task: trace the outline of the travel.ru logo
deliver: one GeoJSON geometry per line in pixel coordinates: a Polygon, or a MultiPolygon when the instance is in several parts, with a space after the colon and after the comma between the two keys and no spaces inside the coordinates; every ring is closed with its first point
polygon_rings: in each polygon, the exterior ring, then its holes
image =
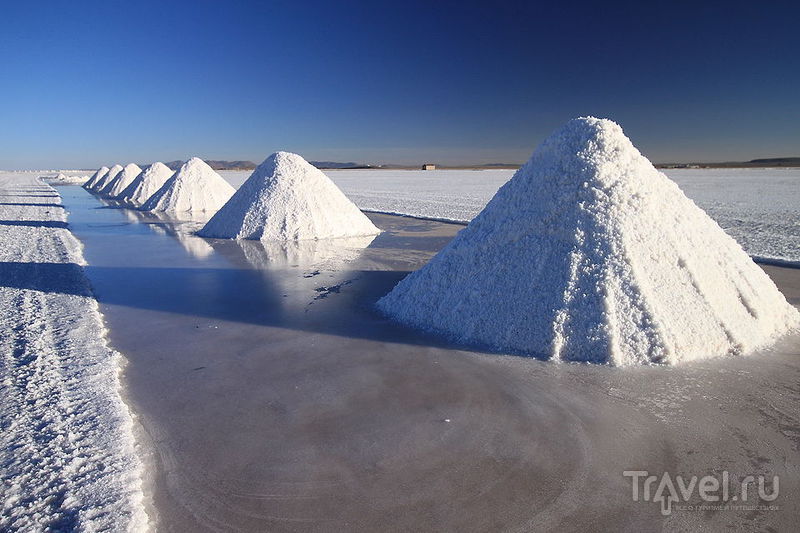
{"type": "Polygon", "coordinates": [[[722,471],[721,476],[706,475],[702,477],[694,476],[687,478],[681,475],[673,476],[665,471],[661,476],[651,475],[646,471],[624,471],[622,476],[631,478],[632,486],[632,497],[635,502],[643,501],[660,503],[662,515],[666,516],[671,514],[674,505],[679,510],[778,510],[776,505],[764,505],[759,502],[772,502],[779,497],[779,476],[773,476],[771,483],[767,483],[764,475],[754,476],[749,474],[740,480],[735,477],[732,479],[728,471],[722,471]],[[759,503],[748,503],[753,487],[756,487],[759,503]],[[698,505],[687,505],[695,494],[706,504],[698,505]]]}

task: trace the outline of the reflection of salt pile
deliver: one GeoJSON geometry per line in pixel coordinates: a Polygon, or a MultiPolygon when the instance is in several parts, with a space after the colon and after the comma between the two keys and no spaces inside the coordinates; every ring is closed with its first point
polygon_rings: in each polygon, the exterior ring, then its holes
{"type": "Polygon", "coordinates": [[[137,210],[131,210],[137,217],[140,222],[147,224],[150,229],[157,233],[174,237],[183,247],[188,252],[193,256],[199,259],[206,259],[214,253],[213,247],[205,240],[195,235],[198,228],[198,222],[185,222],[179,220],[167,213],[155,211],[149,212],[144,212],[137,210]]]}
{"type": "Polygon", "coordinates": [[[194,157],[188,161],[171,177],[164,184],[158,191],[143,204],[142,209],[149,211],[182,212],[193,212],[216,211],[222,207],[235,191],[225,180],[201,159],[194,157]]]}
{"type": "Polygon", "coordinates": [[[106,174],[98,178],[90,190],[93,192],[98,193],[122,171],[123,167],[118,164],[113,165],[106,174]]]}
{"type": "Polygon", "coordinates": [[[107,174],[110,168],[103,166],[95,172],[84,184],[83,187],[88,190],[92,190],[96,182],[107,174]]]}
{"type": "Polygon", "coordinates": [[[405,278],[377,304],[385,313],[405,323],[448,334],[461,341],[475,342],[512,352],[545,355],[557,360],[588,361],[620,365],[655,362],[671,363],[732,353],[747,353],[799,323],[798,311],[789,305],[770,279],[722,229],[637,151],[615,122],[590,118],[580,118],[566,124],[543,143],[528,161],[463,231],[424,267],[405,278]]]}
{"type": "Polygon", "coordinates": [[[220,240],[210,241],[218,251],[231,257],[230,246],[239,246],[247,262],[254,268],[262,272],[269,282],[284,294],[293,296],[282,301],[283,312],[292,310],[305,312],[308,305],[316,300],[325,298],[330,291],[336,292],[359,276],[354,272],[354,263],[358,261],[363,252],[375,238],[375,235],[336,239],[292,241],[266,241],[246,240],[224,241],[220,240]]]}
{"type": "Polygon", "coordinates": [[[214,249],[209,243],[193,234],[177,231],[173,234],[186,251],[197,259],[205,259],[214,254],[214,249]]]}
{"type": "Polygon", "coordinates": [[[238,240],[239,244],[248,260],[254,267],[262,270],[279,269],[290,267],[325,269],[336,271],[355,261],[372,242],[376,235],[324,240],[282,241],[267,241],[255,242],[251,240],[238,240]]]}
{"type": "Polygon", "coordinates": [[[118,173],[116,177],[107,183],[103,188],[99,190],[99,194],[115,199],[143,170],[136,164],[130,163],[123,168],[122,172],[118,173]]]}
{"type": "Polygon", "coordinates": [[[296,240],[337,238],[379,234],[379,230],[373,224],[339,189],[327,176],[304,160],[300,155],[284,152],[277,152],[265,160],[238,190],[229,201],[208,223],[200,232],[203,237],[292,241],[296,240]]]}
{"type": "Polygon", "coordinates": [[[119,195],[117,199],[122,202],[135,207],[142,206],[152,195],[156,193],[173,174],[174,172],[161,162],[155,162],[137,176],[119,195]]]}

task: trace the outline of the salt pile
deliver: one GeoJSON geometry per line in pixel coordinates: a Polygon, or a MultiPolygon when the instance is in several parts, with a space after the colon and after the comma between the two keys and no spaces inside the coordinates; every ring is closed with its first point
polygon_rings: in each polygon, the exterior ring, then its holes
{"type": "Polygon", "coordinates": [[[735,241],[638,152],[616,123],[592,117],[572,120],[544,141],[525,165],[498,192],[481,213],[423,268],[405,278],[377,304],[382,311],[403,323],[446,334],[462,342],[476,343],[508,352],[544,356],[554,360],[583,361],[621,365],[648,363],[675,363],[721,355],[748,353],[800,324],[800,315],[735,241]]]}
{"type": "Polygon", "coordinates": [[[236,192],[230,200],[206,225],[198,234],[204,237],[288,241],[339,238],[375,235],[381,232],[339,189],[326,175],[296,154],[285,152],[277,152],[265,160],[236,192]]]}
{"type": "Polygon", "coordinates": [[[157,192],[174,173],[169,167],[160,162],[155,162],[137,176],[118,196],[117,199],[122,202],[135,207],[142,206],[151,196],[157,192]]]}
{"type": "Polygon", "coordinates": [[[89,176],[83,175],[84,176],[67,175],[60,171],[55,177],[43,177],[47,182],[53,185],[71,185],[75,184],[82,185],[88,180],[89,176]]]}
{"type": "Polygon", "coordinates": [[[188,161],[150,198],[142,206],[142,210],[153,211],[180,212],[192,212],[215,211],[219,209],[228,201],[236,190],[201,159],[194,157],[188,161]]]}
{"type": "Polygon", "coordinates": [[[90,190],[94,192],[99,194],[112,180],[116,178],[119,173],[122,172],[123,168],[120,164],[114,164],[105,175],[99,178],[94,184],[90,190]]]}
{"type": "Polygon", "coordinates": [[[109,197],[110,198],[116,198],[143,170],[137,165],[132,163],[125,166],[123,170],[113,179],[108,182],[98,193],[109,197]]]}
{"type": "Polygon", "coordinates": [[[102,166],[84,183],[83,187],[88,190],[91,190],[96,182],[104,176],[106,175],[109,170],[109,168],[105,166],[102,166]]]}

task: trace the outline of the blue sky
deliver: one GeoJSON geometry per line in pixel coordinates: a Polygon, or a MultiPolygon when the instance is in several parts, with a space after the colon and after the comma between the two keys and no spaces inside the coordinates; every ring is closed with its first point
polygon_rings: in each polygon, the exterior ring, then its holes
{"type": "Polygon", "coordinates": [[[644,154],[656,162],[735,160],[800,154],[800,10],[794,2],[657,2],[605,3],[505,2],[267,2],[219,1],[106,2],[3,2],[0,35],[0,168],[86,168],[117,162],[185,159],[193,155],[209,159],[248,159],[260,161],[277,149],[296,151],[308,159],[386,163],[475,163],[524,161],[548,133],[570,118],[588,114],[616,119],[644,154]]]}

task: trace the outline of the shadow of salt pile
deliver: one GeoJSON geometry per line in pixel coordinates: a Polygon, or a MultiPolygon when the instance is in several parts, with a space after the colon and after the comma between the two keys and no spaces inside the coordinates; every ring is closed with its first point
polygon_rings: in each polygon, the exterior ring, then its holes
{"type": "MultiPolygon", "coordinates": [[[[258,270],[248,265],[244,268],[168,267],[107,267],[90,265],[84,268],[92,282],[94,293],[101,304],[203,319],[263,326],[303,332],[426,346],[449,346],[448,341],[389,321],[375,310],[374,303],[410,272],[406,271],[349,271],[347,280],[331,283],[321,276],[303,278],[303,271],[274,269],[258,270]]],[[[234,242],[230,242],[229,257],[239,254],[239,261],[247,262],[242,249],[234,242]]],[[[68,284],[55,284],[51,290],[71,294],[68,284]]],[[[34,282],[37,276],[30,275],[25,278],[34,282]]]]}
{"type": "Polygon", "coordinates": [[[56,293],[90,297],[92,295],[82,267],[74,263],[47,263],[25,262],[0,262],[0,287],[38,291],[46,293],[56,293]]]}
{"type": "Polygon", "coordinates": [[[265,270],[280,268],[307,268],[334,270],[346,269],[348,264],[359,258],[365,249],[369,247],[376,237],[375,235],[334,239],[292,241],[294,242],[270,241],[240,240],[236,241],[250,264],[255,268],[265,270]]]}
{"type": "Polygon", "coordinates": [[[301,308],[305,309],[314,302],[325,298],[329,295],[341,293],[343,288],[352,284],[360,275],[353,271],[362,265],[355,265],[363,253],[375,239],[375,235],[337,239],[290,241],[223,240],[219,239],[209,240],[214,249],[235,265],[259,271],[279,290],[284,300],[283,306],[294,309],[301,308]]]}
{"type": "Polygon", "coordinates": [[[60,208],[64,210],[64,206],[62,204],[52,203],[29,203],[7,202],[0,202],[0,206],[30,207],[60,208]]]}
{"type": "Polygon", "coordinates": [[[63,221],[41,220],[0,220],[0,226],[34,227],[47,228],[64,229],[68,229],[68,223],[63,221]]]}

